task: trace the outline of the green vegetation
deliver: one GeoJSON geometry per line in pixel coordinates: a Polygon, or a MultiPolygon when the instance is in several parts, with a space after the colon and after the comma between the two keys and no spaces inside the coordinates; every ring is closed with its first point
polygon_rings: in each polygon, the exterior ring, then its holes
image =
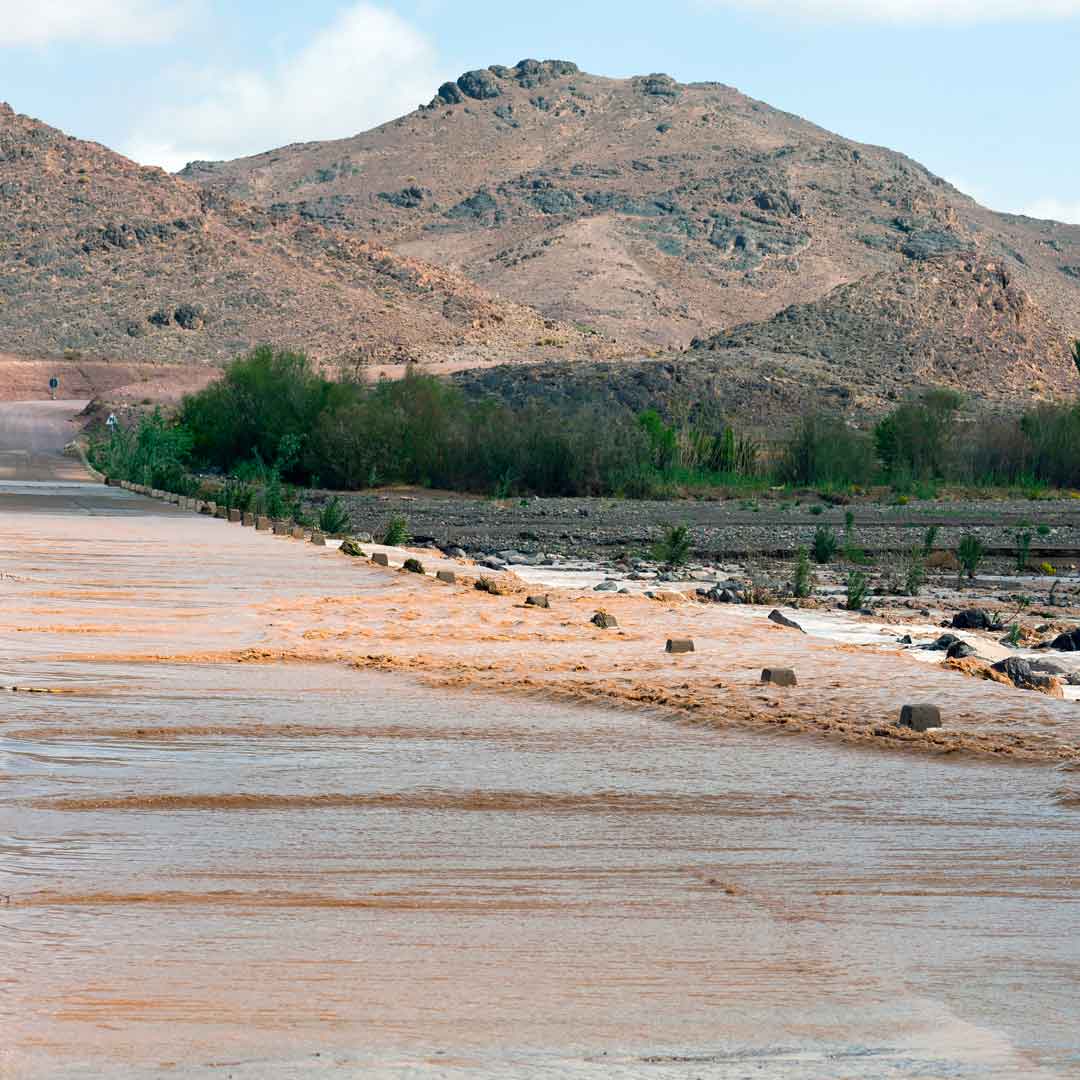
{"type": "Polygon", "coordinates": [[[324,533],[331,535],[345,533],[350,529],[351,523],[350,518],[341,501],[337,496],[333,496],[321,509],[317,521],[319,529],[324,533]]]}
{"type": "Polygon", "coordinates": [[[1021,530],[1016,533],[1017,545],[1016,568],[1020,573],[1026,570],[1029,562],[1032,537],[1032,532],[1025,530],[1021,530]]]}
{"type": "Polygon", "coordinates": [[[931,525],[926,530],[924,534],[923,547],[923,553],[924,557],[929,557],[933,550],[939,530],[939,526],[935,525],[931,525]]]}
{"type": "Polygon", "coordinates": [[[692,539],[689,528],[686,524],[669,526],[662,539],[655,544],[652,549],[652,556],[658,562],[668,567],[675,568],[683,566],[688,562],[692,547],[692,539]]]}
{"type": "Polygon", "coordinates": [[[813,590],[813,575],[808,552],[805,547],[799,547],[792,588],[793,595],[797,598],[806,598],[810,596],[813,590]]]}
{"type": "Polygon", "coordinates": [[[1080,370],[1080,340],[1078,340],[1073,342],[1072,351],[1072,357],[1079,372],[1080,370]]]}
{"type": "Polygon", "coordinates": [[[402,567],[405,571],[421,575],[425,574],[425,569],[421,561],[411,556],[405,560],[402,567]]]}
{"type": "Polygon", "coordinates": [[[926,579],[926,573],[924,549],[917,546],[910,552],[905,574],[905,591],[908,596],[917,597],[920,593],[926,579]]]}
{"type": "Polygon", "coordinates": [[[974,579],[978,567],[984,557],[984,548],[982,543],[975,534],[967,533],[962,536],[957,549],[956,555],[961,567],[962,571],[966,573],[969,579],[974,579]]]}
{"type": "Polygon", "coordinates": [[[867,576],[859,571],[853,571],[848,574],[846,585],[846,596],[845,605],[847,610],[852,611],[860,610],[864,607],[869,585],[867,576]]]}
{"type": "Polygon", "coordinates": [[[814,561],[820,564],[830,563],[836,555],[838,548],[838,542],[833,530],[826,526],[819,526],[815,532],[812,548],[814,561]]]}
{"type": "Polygon", "coordinates": [[[406,517],[398,515],[391,518],[386,527],[382,541],[383,545],[400,547],[409,543],[410,539],[406,517]]]}

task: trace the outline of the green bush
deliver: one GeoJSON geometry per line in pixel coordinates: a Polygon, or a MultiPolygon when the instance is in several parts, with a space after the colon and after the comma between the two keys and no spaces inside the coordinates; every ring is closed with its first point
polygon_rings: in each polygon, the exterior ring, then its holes
{"type": "Polygon", "coordinates": [[[1019,530],[1016,535],[1017,546],[1016,563],[1016,567],[1017,571],[1022,572],[1027,569],[1030,557],[1030,550],[1032,539],[1032,532],[1025,530],[1019,530]]]}
{"type": "Polygon", "coordinates": [[[956,555],[962,569],[967,575],[969,579],[973,579],[984,556],[984,548],[982,543],[975,534],[968,533],[962,536],[957,549],[956,555]]]}
{"type": "Polygon", "coordinates": [[[899,490],[907,490],[916,482],[935,478],[944,474],[950,443],[955,429],[956,415],[962,403],[962,397],[954,391],[936,388],[924,392],[918,401],[905,403],[876,424],[874,431],[874,443],[877,455],[891,483],[899,490]]]}
{"type": "Polygon", "coordinates": [[[846,585],[846,598],[845,605],[847,610],[852,611],[860,610],[865,606],[865,602],[868,591],[868,578],[863,572],[853,571],[848,574],[846,585]]]}
{"type": "Polygon", "coordinates": [[[926,579],[926,575],[924,549],[917,546],[912,549],[909,556],[905,574],[905,591],[908,596],[917,597],[921,591],[926,579]]]}
{"type": "Polygon", "coordinates": [[[652,556],[658,562],[666,566],[674,568],[681,567],[687,563],[692,549],[692,539],[689,527],[684,524],[668,526],[662,539],[655,544],[652,549],[652,556]]]}
{"type": "Polygon", "coordinates": [[[348,532],[351,526],[350,517],[342,502],[337,496],[333,496],[320,510],[318,517],[318,527],[324,534],[335,535],[348,532]]]}
{"type": "Polygon", "coordinates": [[[838,549],[838,542],[834,532],[829,527],[822,525],[817,528],[814,535],[812,547],[814,561],[820,564],[830,563],[834,558],[838,549]]]}
{"type": "Polygon", "coordinates": [[[382,543],[388,546],[406,546],[410,540],[407,521],[405,517],[398,515],[390,519],[384,532],[382,543]]]}
{"type": "Polygon", "coordinates": [[[810,415],[802,419],[783,451],[777,477],[784,483],[806,486],[824,485],[842,487],[870,482],[874,471],[873,447],[870,438],[864,433],[851,428],[841,418],[819,415],[810,415]]]}
{"type": "Polygon", "coordinates": [[[799,547],[792,588],[793,595],[798,598],[808,598],[813,592],[813,575],[808,552],[805,547],[799,547]]]}

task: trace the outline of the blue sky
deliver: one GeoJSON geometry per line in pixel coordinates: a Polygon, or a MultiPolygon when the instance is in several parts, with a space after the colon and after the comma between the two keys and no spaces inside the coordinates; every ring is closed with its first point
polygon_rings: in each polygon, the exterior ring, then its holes
{"type": "Polygon", "coordinates": [[[99,140],[145,163],[177,168],[193,157],[227,158],[298,140],[351,135],[428,101],[439,83],[468,69],[531,57],[571,59],[595,74],[624,75],[664,70],[682,81],[718,80],[852,138],[901,149],[992,207],[1080,222],[1080,0],[664,0],[544,0],[527,4],[486,0],[316,0],[283,6],[255,0],[38,0],[0,19],[0,60],[5,76],[1,95],[16,108],[82,137],[99,140]]]}

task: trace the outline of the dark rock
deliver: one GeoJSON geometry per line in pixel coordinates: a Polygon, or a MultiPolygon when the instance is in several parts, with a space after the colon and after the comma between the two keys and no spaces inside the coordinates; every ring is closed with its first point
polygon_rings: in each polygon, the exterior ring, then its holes
{"type": "Polygon", "coordinates": [[[163,327],[170,325],[172,321],[172,317],[171,313],[160,307],[149,316],[147,321],[153,325],[163,327]]]}
{"type": "Polygon", "coordinates": [[[1010,657],[991,666],[993,670],[1004,675],[1017,687],[1023,689],[1033,689],[1042,684],[1042,680],[1046,676],[1039,676],[1034,673],[1029,662],[1017,657],[1010,657]]]}
{"type": "Polygon", "coordinates": [[[186,330],[197,330],[203,328],[206,321],[206,311],[199,305],[185,303],[177,307],[173,316],[177,325],[186,330]]]}
{"type": "Polygon", "coordinates": [[[343,540],[339,549],[344,554],[353,557],[366,557],[365,553],[362,549],[359,543],[355,538],[350,537],[343,540]]]}
{"type": "Polygon", "coordinates": [[[681,89],[678,84],[671,76],[661,73],[656,73],[636,79],[638,86],[646,95],[669,98],[675,98],[680,95],[681,89]]]}
{"type": "Polygon", "coordinates": [[[690,653],[695,651],[695,645],[693,640],[689,639],[668,639],[666,643],[666,652],[672,654],[690,653]]]}
{"type": "Polygon", "coordinates": [[[1080,627],[1071,631],[1063,633],[1057,637],[1050,643],[1049,647],[1059,651],[1080,651],[1080,627]]]}
{"type": "Polygon", "coordinates": [[[778,625],[805,633],[802,627],[797,623],[783,615],[779,610],[774,609],[768,616],[768,620],[778,625]]]}
{"type": "Polygon", "coordinates": [[[898,639],[898,643],[904,645],[913,645],[913,640],[910,634],[906,634],[898,639]]]}
{"type": "Polygon", "coordinates": [[[436,98],[433,104],[441,103],[447,105],[453,105],[462,103],[464,99],[461,92],[456,84],[452,82],[446,82],[439,87],[436,98]]]}
{"type": "Polygon", "coordinates": [[[970,630],[985,630],[994,629],[994,624],[985,609],[973,608],[961,611],[955,614],[951,622],[952,628],[970,630]]]}
{"type": "Polygon", "coordinates": [[[928,704],[910,704],[902,707],[898,722],[898,726],[910,729],[919,732],[924,732],[932,728],[942,727],[940,711],[937,706],[928,704]]]}
{"type": "Polygon", "coordinates": [[[931,644],[924,646],[927,650],[934,651],[946,651],[952,646],[961,640],[956,635],[948,634],[943,634],[931,644]]]}
{"type": "Polygon", "coordinates": [[[371,563],[378,566],[387,567],[389,566],[389,562],[387,554],[383,552],[376,552],[371,555],[371,563]]]}
{"type": "Polygon", "coordinates": [[[498,85],[497,78],[488,68],[466,72],[457,79],[457,85],[461,92],[467,96],[477,100],[492,99],[501,96],[502,91],[498,85]]]}
{"type": "Polygon", "coordinates": [[[957,640],[948,647],[946,654],[949,659],[960,659],[976,655],[976,650],[966,642],[961,640],[957,640]]]}
{"type": "Polygon", "coordinates": [[[617,619],[609,613],[600,611],[594,614],[590,621],[595,625],[602,629],[615,628],[618,626],[617,619]]]}
{"type": "Polygon", "coordinates": [[[542,608],[550,608],[550,603],[548,595],[542,595],[527,596],[525,603],[528,606],[532,606],[542,608]]]}
{"type": "Polygon", "coordinates": [[[791,669],[787,668],[766,668],[762,670],[760,681],[764,684],[768,684],[785,687],[789,687],[797,685],[797,680],[795,672],[791,669]]]}
{"type": "Polygon", "coordinates": [[[593,591],[617,591],[619,587],[616,581],[608,579],[595,586],[593,591]]]}
{"type": "Polygon", "coordinates": [[[454,571],[442,569],[437,571],[435,576],[438,581],[447,584],[456,584],[456,575],[454,571]]]}
{"type": "Polygon", "coordinates": [[[403,564],[403,570],[408,572],[422,575],[425,574],[425,569],[422,563],[414,557],[410,557],[405,560],[403,564]]]}

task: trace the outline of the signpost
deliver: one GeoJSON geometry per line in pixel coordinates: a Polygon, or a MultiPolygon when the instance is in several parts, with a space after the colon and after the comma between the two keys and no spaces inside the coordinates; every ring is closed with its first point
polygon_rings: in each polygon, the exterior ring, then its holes
{"type": "Polygon", "coordinates": [[[50,398],[54,400],[56,399],[56,392],[59,386],[59,382],[58,377],[54,376],[49,379],[50,398]]]}

